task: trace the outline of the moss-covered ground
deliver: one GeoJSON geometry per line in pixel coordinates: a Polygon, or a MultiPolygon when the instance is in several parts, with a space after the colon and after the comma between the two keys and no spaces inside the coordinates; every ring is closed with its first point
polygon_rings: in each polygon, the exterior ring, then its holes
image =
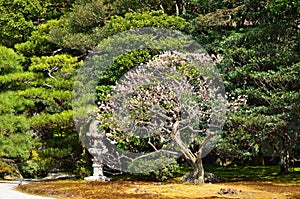
{"type": "Polygon", "coordinates": [[[260,198],[265,199],[270,198],[300,198],[300,168],[296,168],[292,169],[290,174],[283,176],[276,176],[278,167],[222,167],[214,168],[212,167],[205,170],[213,172],[221,178],[223,182],[212,184],[208,183],[196,186],[192,184],[184,183],[180,183],[177,178],[164,182],[147,182],[135,179],[131,180],[116,180],[109,182],[88,182],[81,180],[70,180],[33,183],[20,186],[16,189],[29,193],[36,194],[58,198],[91,199],[97,198],[102,199],[114,199],[118,198],[131,199],[136,198],[175,199],[191,198],[189,199],[204,198],[260,198]],[[232,194],[226,192],[226,191],[233,192],[232,194]]]}

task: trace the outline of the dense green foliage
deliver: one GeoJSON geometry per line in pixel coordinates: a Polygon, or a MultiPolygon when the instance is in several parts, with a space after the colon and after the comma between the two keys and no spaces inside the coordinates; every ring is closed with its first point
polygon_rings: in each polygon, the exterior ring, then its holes
{"type": "Polygon", "coordinates": [[[48,1],[32,0],[27,1],[19,0],[0,0],[0,25],[1,29],[0,36],[0,45],[4,45],[8,47],[13,47],[14,44],[26,41],[31,34],[32,31],[36,29],[36,25],[44,23],[48,20],[53,18],[57,18],[63,14],[73,2],[72,0],[64,1],[46,0],[48,1]]]}
{"type": "MultiPolygon", "coordinates": [[[[230,113],[227,128],[228,133],[224,135],[224,140],[223,144],[229,147],[234,145],[233,151],[244,149],[246,154],[255,155],[258,153],[272,154],[273,150],[281,159],[281,173],[288,172],[288,164],[291,159],[296,159],[299,143],[299,103],[300,98],[299,85],[299,65],[300,61],[299,46],[299,26],[296,21],[299,21],[299,5],[293,2],[275,2],[264,3],[260,1],[255,1],[244,4],[238,5],[223,13],[227,16],[232,16],[227,20],[214,24],[201,23],[208,17],[215,17],[223,15],[214,15],[211,13],[204,15],[198,17],[200,29],[215,29],[214,35],[216,44],[210,45],[211,50],[221,54],[224,58],[220,66],[229,94],[234,101],[245,101],[244,107],[230,113]],[[224,31],[224,26],[228,27],[224,37],[224,33],[220,34],[220,30],[224,31]],[[251,12],[248,11],[250,5],[255,10],[251,12]]],[[[217,9],[216,14],[221,11],[217,9]]]]}
{"type": "MultiPolygon", "coordinates": [[[[167,1],[151,0],[118,0],[114,1],[102,0],[49,0],[45,1],[35,0],[0,0],[0,158],[14,159],[24,176],[43,176],[50,172],[59,170],[78,173],[85,176],[87,155],[79,141],[73,120],[71,101],[74,77],[87,53],[105,39],[109,40],[115,34],[132,29],[153,26],[182,31],[194,37],[213,56],[219,56],[224,59],[217,65],[224,80],[230,106],[222,140],[213,153],[222,158],[236,158],[238,163],[248,164],[250,160],[259,160],[257,164],[263,164],[261,157],[274,155],[280,157],[281,173],[287,172],[290,162],[299,158],[300,102],[300,29],[300,6],[298,1],[288,0],[250,0],[246,1],[236,0],[218,0],[214,1],[198,0],[167,1]]],[[[98,87],[99,97],[110,91],[109,85],[113,84],[125,71],[141,63],[149,60],[160,52],[148,49],[141,51],[133,51],[117,58],[98,87]]],[[[122,147],[129,147],[138,140],[124,141],[122,147]]],[[[145,145],[135,143],[134,146],[146,151],[145,145]]],[[[0,176],[5,167],[0,162],[0,176]]]]}

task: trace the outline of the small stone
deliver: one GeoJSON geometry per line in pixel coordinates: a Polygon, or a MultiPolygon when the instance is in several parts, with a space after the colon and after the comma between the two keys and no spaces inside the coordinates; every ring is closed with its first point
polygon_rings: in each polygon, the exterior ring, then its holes
{"type": "MultiPolygon", "coordinates": [[[[227,189],[221,188],[219,192],[217,193],[221,195],[224,194],[230,194],[231,195],[236,194],[239,192],[235,189],[231,188],[225,188],[227,189]]],[[[241,193],[241,190],[240,191],[241,193]]]]}
{"type": "Polygon", "coordinates": [[[140,192],[138,193],[147,193],[147,190],[145,189],[136,188],[135,191],[136,193],[140,192]]]}

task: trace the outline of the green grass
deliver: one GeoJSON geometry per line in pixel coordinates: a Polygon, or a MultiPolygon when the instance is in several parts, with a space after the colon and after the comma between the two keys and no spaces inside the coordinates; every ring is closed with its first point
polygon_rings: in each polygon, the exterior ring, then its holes
{"type": "MultiPolygon", "coordinates": [[[[221,179],[221,182],[227,182],[250,181],[254,181],[252,182],[261,181],[272,181],[272,182],[276,181],[283,182],[300,183],[300,167],[291,168],[289,174],[285,175],[278,176],[279,166],[218,166],[220,167],[204,166],[205,172],[209,172],[213,173],[221,179]]],[[[140,175],[125,174],[116,176],[112,179],[119,181],[127,180],[130,181],[155,181],[148,176],[140,175]]],[[[180,182],[181,177],[185,174],[191,171],[191,168],[187,165],[183,165],[185,166],[181,166],[178,172],[174,174],[174,178],[169,179],[168,182],[180,182]]]]}
{"type": "Polygon", "coordinates": [[[211,172],[220,177],[222,181],[228,182],[243,181],[273,181],[292,182],[296,182],[300,183],[300,167],[292,168],[290,170],[290,174],[278,176],[279,167],[277,166],[231,166],[229,167],[206,167],[205,170],[207,172],[211,172]]]}

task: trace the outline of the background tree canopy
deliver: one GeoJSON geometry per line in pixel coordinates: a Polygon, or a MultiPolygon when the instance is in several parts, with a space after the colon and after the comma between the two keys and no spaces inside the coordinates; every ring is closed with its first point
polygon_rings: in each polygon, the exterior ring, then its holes
{"type": "MultiPolygon", "coordinates": [[[[300,139],[299,135],[300,121],[299,113],[300,89],[299,75],[300,67],[300,16],[300,2],[291,0],[249,0],[245,1],[233,0],[218,0],[214,1],[198,0],[165,1],[155,0],[119,0],[115,1],[101,0],[49,0],[45,1],[35,0],[24,1],[0,0],[0,158],[13,159],[18,165],[23,175],[30,177],[44,176],[53,171],[65,171],[84,176],[89,174],[89,157],[79,140],[73,121],[71,98],[74,78],[77,69],[81,66],[86,55],[103,40],[126,30],[144,27],[160,27],[181,31],[197,40],[213,58],[222,57],[222,61],[217,64],[224,82],[230,106],[221,141],[212,153],[222,159],[233,158],[236,164],[249,164],[253,162],[264,164],[263,158],[269,156],[279,157],[280,173],[286,173],[292,160],[299,159],[300,139]]],[[[160,52],[148,50],[132,52],[118,58],[111,67],[110,80],[104,81],[98,88],[99,92],[105,92],[107,81],[111,81],[127,67],[131,67],[147,61],[160,52]]],[[[130,146],[130,142],[123,145],[130,146]]]]}

